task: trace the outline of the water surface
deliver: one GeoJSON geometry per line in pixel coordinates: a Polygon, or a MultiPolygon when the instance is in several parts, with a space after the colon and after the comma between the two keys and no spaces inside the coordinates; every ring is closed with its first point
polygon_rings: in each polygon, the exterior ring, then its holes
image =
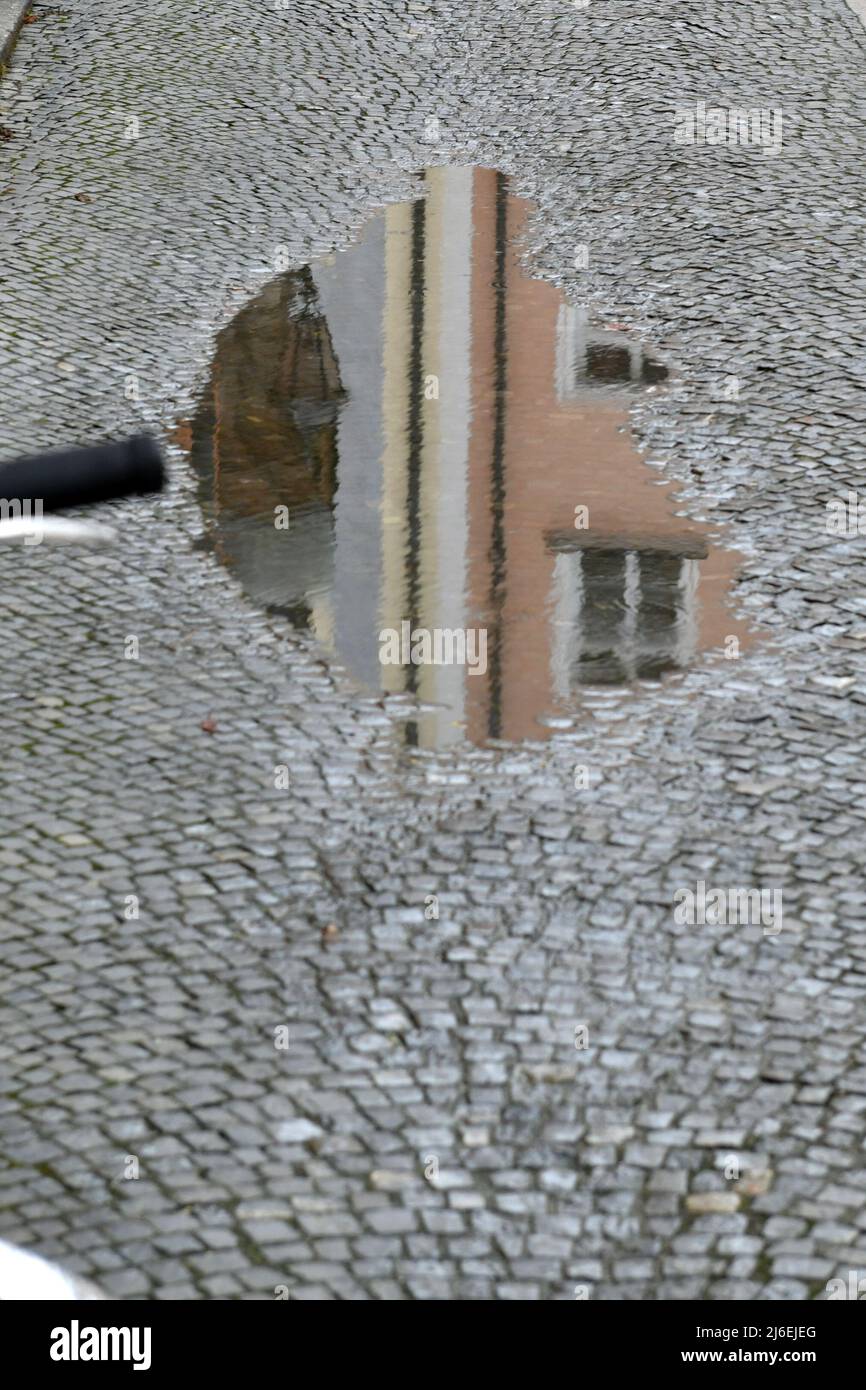
{"type": "Polygon", "coordinates": [[[597,329],[553,287],[530,276],[521,263],[520,238],[531,209],[494,170],[454,166],[426,171],[415,202],[394,205],[372,217],[348,251],[273,279],[220,334],[208,385],[187,435],[212,544],[252,597],[315,635],[361,682],[387,692],[410,691],[434,708],[409,726],[409,737],[422,745],[545,737],[550,718],[579,708],[582,689],[659,679],[692,663],[699,652],[747,637],[725,602],[739,556],[709,544],[701,527],[676,514],[676,495],[637,454],[627,423],[634,392],[659,389],[668,371],[619,330],[597,329]],[[401,664],[382,664],[392,646],[396,634],[401,664]],[[405,639],[430,633],[430,651],[405,639]]]}

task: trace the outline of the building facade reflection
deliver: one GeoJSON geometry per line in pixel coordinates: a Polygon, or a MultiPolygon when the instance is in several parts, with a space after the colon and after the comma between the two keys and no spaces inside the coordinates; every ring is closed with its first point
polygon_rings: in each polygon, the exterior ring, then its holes
{"type": "Polygon", "coordinates": [[[217,551],[255,598],[312,630],[360,680],[390,691],[409,690],[436,709],[413,723],[411,736],[422,744],[544,737],[540,717],[573,705],[582,684],[612,684],[663,675],[733,635],[746,638],[724,603],[738,557],[706,544],[699,528],[674,514],[670,494],[636,454],[628,429],[629,393],[660,381],[665,371],[619,332],[590,332],[585,317],[554,288],[525,274],[518,249],[530,208],[495,170],[459,167],[427,170],[423,199],[390,207],[367,223],[355,245],[327,262],[277,278],[220,333],[210,381],[192,428],[192,450],[217,551]],[[487,660],[483,675],[456,665],[381,665],[378,634],[408,621],[414,629],[486,630],[487,660]],[[274,526],[277,507],[289,507],[289,531],[274,526]]]}

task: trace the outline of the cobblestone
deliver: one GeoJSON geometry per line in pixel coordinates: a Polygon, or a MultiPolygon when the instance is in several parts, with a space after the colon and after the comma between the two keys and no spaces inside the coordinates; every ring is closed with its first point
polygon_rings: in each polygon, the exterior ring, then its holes
{"type": "Polygon", "coordinates": [[[3,456],[150,427],[167,443],[173,484],[164,500],[105,508],[124,532],[123,549],[94,556],[37,548],[0,555],[4,657],[0,686],[5,780],[0,881],[4,904],[0,1230],[128,1298],[417,1298],[567,1299],[585,1282],[594,1298],[808,1299],[851,1266],[866,1219],[862,1158],[866,1076],[863,728],[866,646],[863,541],[826,535],[824,503],[864,484],[864,34],[841,0],[777,12],[757,0],[613,0],[581,10],[565,3],[408,6],[299,0],[287,14],[243,1],[179,12],[166,0],[135,8],[71,0],[25,28],[0,91],[0,205],[0,389],[3,456]],[[275,245],[296,265],[347,243],[372,207],[409,196],[412,170],[449,160],[500,167],[540,207],[526,246],[532,270],[660,350],[675,370],[670,391],[637,401],[632,422],[650,460],[682,483],[682,507],[719,525],[746,555],[735,602],[770,637],[738,662],[702,663],[674,685],[598,699],[587,720],[532,748],[411,754],[393,713],[347,683],[306,640],[254,608],[203,550],[194,483],[171,431],[192,409],[219,329],[256,290],[275,245]],[[676,147],[670,137],[675,105],[720,100],[782,107],[791,132],[781,155],[676,147]],[[675,925],[672,894],[701,878],[724,887],[783,886],[784,930],[675,925]],[[759,1156],[767,1191],[733,1190],[715,1158],[759,1156]],[[575,760],[598,773],[593,796],[572,790],[575,760]],[[718,401],[715,387],[730,372],[744,382],[739,401],[718,401]],[[273,793],[272,767],[292,766],[291,798],[273,793]],[[423,921],[426,892],[439,893],[440,922],[423,921]],[[575,1025],[589,1025],[590,1049],[574,1052],[575,1025]],[[140,636],[140,661],[123,659],[127,635],[140,636]],[[575,245],[586,243],[591,266],[575,271],[575,245]]]}

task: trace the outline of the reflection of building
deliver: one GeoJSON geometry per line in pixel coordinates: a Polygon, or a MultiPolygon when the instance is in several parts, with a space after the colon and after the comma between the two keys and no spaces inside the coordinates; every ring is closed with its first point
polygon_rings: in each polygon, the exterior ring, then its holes
{"type": "Polygon", "coordinates": [[[723,604],[735,556],[706,547],[697,528],[673,514],[668,492],[632,449],[627,420],[628,388],[657,381],[665,372],[618,331],[596,332],[556,289],[523,273],[516,247],[529,209],[493,170],[442,168],[426,172],[426,198],[389,208],[366,225],[354,247],[307,271],[279,278],[221,334],[210,390],[211,419],[197,422],[212,432],[214,502],[223,552],[253,593],[307,621],[357,676],[390,690],[410,689],[441,710],[416,722],[421,743],[543,736],[538,718],[571,698],[578,685],[656,676],[738,631],[723,604]],[[405,622],[429,630],[485,627],[488,635],[488,668],[482,676],[457,666],[380,666],[377,634],[405,622]],[[291,532],[274,533],[271,509],[282,503],[292,510],[291,532]],[[588,508],[588,527],[576,529],[576,508],[588,508]]]}
{"type": "MultiPolygon", "coordinates": [[[[630,444],[625,387],[658,381],[666,372],[617,331],[589,331],[584,317],[552,287],[522,272],[518,244],[529,208],[494,171],[465,168],[428,170],[426,201],[389,209],[383,220],[384,527],[380,622],[392,627],[405,617],[422,627],[486,626],[490,664],[484,678],[453,669],[387,670],[385,678],[446,706],[440,719],[420,722],[421,741],[460,736],[462,723],[472,739],[540,737],[539,717],[573,695],[575,685],[654,675],[688,661],[698,646],[714,645],[733,629],[721,597],[735,558],[726,552],[708,552],[695,528],[673,515],[666,495],[630,444]],[[575,508],[589,507],[589,529],[575,531],[575,508]],[[699,563],[702,571],[701,604],[696,595],[699,563]]],[[[347,279],[351,254],[338,260],[347,279]]],[[[341,334],[333,329],[342,366],[341,334]]]]}
{"type": "Polygon", "coordinates": [[[297,622],[306,625],[314,611],[326,616],[332,583],[333,507],[337,481],[336,419],[344,395],[326,323],[322,317],[309,271],[300,271],[276,278],[226,326],[220,335],[210,383],[192,427],[192,457],[207,490],[205,509],[215,521],[217,549],[251,594],[265,604],[283,609],[297,622]],[[286,532],[275,529],[275,507],[288,506],[296,524],[291,547],[286,545],[286,532]]]}

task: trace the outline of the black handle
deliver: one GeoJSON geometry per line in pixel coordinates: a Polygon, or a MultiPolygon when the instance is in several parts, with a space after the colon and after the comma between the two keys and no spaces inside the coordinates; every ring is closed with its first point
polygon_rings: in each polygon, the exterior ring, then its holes
{"type": "Polygon", "coordinates": [[[141,435],[119,442],[91,447],[62,450],[22,459],[0,466],[0,505],[21,503],[23,513],[28,515],[28,504],[39,503],[44,513],[135,495],[162,491],[165,478],[164,464],[157,444],[151,436],[141,435]]]}

